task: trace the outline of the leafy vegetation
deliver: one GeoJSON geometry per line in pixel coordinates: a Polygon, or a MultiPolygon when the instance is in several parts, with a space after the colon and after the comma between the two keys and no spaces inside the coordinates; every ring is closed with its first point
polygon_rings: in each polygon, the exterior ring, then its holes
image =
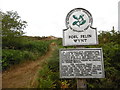
{"type": "MultiPolygon", "coordinates": [[[[84,46],[87,48],[103,48],[104,68],[105,66],[105,78],[101,79],[95,79],[97,78],[91,79],[87,79],[87,88],[120,88],[120,56],[120,43],[118,42],[118,38],[120,38],[120,33],[113,30],[109,32],[105,31],[100,32],[99,37],[99,43],[101,44],[94,46],[84,46]]],[[[39,71],[39,80],[38,78],[39,84],[39,88],[71,88],[76,88],[76,80],[74,79],[60,79],[59,76],[59,54],[58,49],[61,48],[73,48],[71,47],[62,47],[62,44],[61,39],[60,39],[55,42],[59,45],[59,48],[54,52],[53,57],[50,58],[45,65],[42,70],[39,71]],[[48,82],[45,81],[48,80],[48,82]],[[49,82],[49,86],[48,84],[49,82]]]]}
{"type": "Polygon", "coordinates": [[[89,79],[88,82],[88,87],[91,88],[120,88],[120,81],[119,83],[120,79],[120,60],[119,62],[120,58],[120,43],[118,39],[120,38],[120,32],[116,32],[113,30],[109,32],[102,31],[99,36],[99,40],[100,44],[97,46],[94,47],[102,47],[103,49],[103,57],[104,61],[105,73],[105,78],[101,79],[89,79]]]}
{"type": "Polygon", "coordinates": [[[3,70],[4,70],[10,66],[10,65],[17,64],[26,59],[34,59],[35,57],[35,55],[31,52],[26,51],[14,50],[9,49],[8,51],[8,49],[6,50],[3,49],[3,52],[2,59],[3,57],[2,62],[3,70]]]}
{"type": "Polygon", "coordinates": [[[23,44],[19,45],[16,44],[15,46],[19,48],[11,49],[3,49],[2,58],[2,62],[3,70],[7,69],[8,67],[14,64],[17,64],[25,60],[35,60],[40,56],[44,55],[49,49],[49,42],[41,41],[25,41],[27,42],[23,42],[23,44]]]}

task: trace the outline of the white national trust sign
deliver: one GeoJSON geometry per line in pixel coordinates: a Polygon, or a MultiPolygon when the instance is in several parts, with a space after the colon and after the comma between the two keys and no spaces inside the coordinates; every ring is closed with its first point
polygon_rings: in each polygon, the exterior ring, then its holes
{"type": "Polygon", "coordinates": [[[82,8],[76,8],[72,10],[68,13],[68,14],[66,18],[66,25],[67,29],[63,30],[63,46],[67,46],[78,45],[94,45],[98,44],[98,41],[97,32],[96,28],[94,28],[92,27],[92,23],[93,21],[92,16],[89,11],[86,10],[82,8]]]}

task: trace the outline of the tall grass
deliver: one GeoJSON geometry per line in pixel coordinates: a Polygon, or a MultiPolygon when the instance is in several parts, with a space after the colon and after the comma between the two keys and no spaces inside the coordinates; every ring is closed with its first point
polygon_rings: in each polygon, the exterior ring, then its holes
{"type": "Polygon", "coordinates": [[[58,81],[59,77],[59,72],[58,74],[59,68],[58,69],[59,63],[59,59],[58,55],[59,55],[58,51],[58,47],[52,55],[53,55],[53,56],[47,60],[47,61],[44,65],[43,67],[39,72],[38,84],[38,88],[55,88],[56,86],[56,81],[58,81]]]}
{"type": "Polygon", "coordinates": [[[35,60],[39,57],[45,54],[49,49],[49,47],[50,41],[46,41],[34,40],[33,41],[28,39],[22,39],[19,43],[18,41],[15,43],[10,47],[5,47],[4,45],[2,52],[2,67],[3,71],[10,67],[11,65],[18,64],[21,62],[24,62],[26,60],[35,60]]]}

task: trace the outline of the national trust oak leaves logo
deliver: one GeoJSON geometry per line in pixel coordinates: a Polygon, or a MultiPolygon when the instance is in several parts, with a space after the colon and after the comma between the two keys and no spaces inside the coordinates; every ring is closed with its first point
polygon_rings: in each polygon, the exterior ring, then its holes
{"type": "Polygon", "coordinates": [[[66,24],[67,28],[68,28],[74,31],[78,32],[82,32],[88,29],[88,28],[92,26],[92,19],[93,21],[91,14],[89,13],[90,12],[82,8],[76,8],[72,10],[68,13],[68,14],[66,18],[66,24]]]}
{"type": "Polygon", "coordinates": [[[85,21],[83,17],[85,16],[83,15],[79,15],[79,17],[75,16],[74,14],[73,17],[73,18],[77,20],[73,22],[73,25],[77,25],[79,27],[87,22],[86,21],[86,19],[85,21]]]}

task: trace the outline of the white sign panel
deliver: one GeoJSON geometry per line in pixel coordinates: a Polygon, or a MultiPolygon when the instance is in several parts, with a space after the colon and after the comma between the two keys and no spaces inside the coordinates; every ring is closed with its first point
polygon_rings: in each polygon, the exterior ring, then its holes
{"type": "Polygon", "coordinates": [[[63,30],[63,46],[67,46],[78,45],[94,45],[98,44],[98,41],[97,32],[96,28],[92,28],[92,24],[93,20],[91,14],[86,10],[82,8],[76,8],[69,12],[66,18],[66,25],[67,29],[63,30]]]}
{"type": "Polygon", "coordinates": [[[102,78],[106,77],[104,75],[104,66],[103,59],[102,48],[79,48],[75,49],[61,49],[60,52],[60,78],[102,78]]]}

